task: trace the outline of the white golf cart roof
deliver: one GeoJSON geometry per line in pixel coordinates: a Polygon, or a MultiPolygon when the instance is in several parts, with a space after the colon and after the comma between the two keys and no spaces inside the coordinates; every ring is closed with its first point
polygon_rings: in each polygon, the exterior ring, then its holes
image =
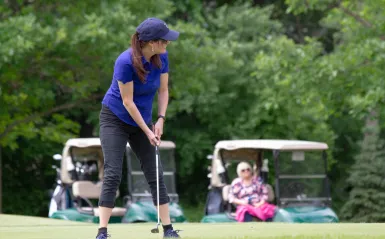
{"type": "Polygon", "coordinates": [[[286,140],[266,139],[261,140],[223,140],[218,142],[215,146],[216,149],[237,150],[235,149],[245,148],[260,149],[288,151],[293,150],[324,150],[328,149],[328,144],[321,142],[306,141],[298,140],[286,140]]]}
{"type": "Polygon", "coordinates": [[[219,178],[219,174],[225,171],[225,167],[222,162],[222,156],[226,158],[232,158],[236,160],[243,160],[249,157],[259,157],[257,152],[254,150],[268,150],[291,151],[320,151],[328,149],[328,144],[321,142],[306,141],[300,140],[289,140],[267,139],[245,139],[243,140],[222,140],[217,142],[215,146],[214,153],[212,159],[211,172],[210,176],[211,180],[211,186],[219,187],[224,186],[220,177],[219,178]],[[228,151],[224,155],[219,152],[224,149],[228,151]],[[236,155],[239,155],[239,158],[237,159],[236,155]]]}
{"type": "MultiPolygon", "coordinates": [[[[86,147],[101,146],[100,138],[95,138],[97,137],[93,138],[73,138],[68,140],[65,145],[69,147],[86,147]]],[[[171,141],[161,141],[160,149],[161,148],[175,148],[175,143],[171,141]]],[[[129,143],[127,143],[127,147],[129,147],[129,143]]]]}

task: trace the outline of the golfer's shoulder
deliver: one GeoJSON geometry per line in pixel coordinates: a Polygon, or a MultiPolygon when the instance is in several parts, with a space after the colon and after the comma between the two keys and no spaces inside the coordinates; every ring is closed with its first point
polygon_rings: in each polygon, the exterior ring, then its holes
{"type": "Polygon", "coordinates": [[[116,59],[115,64],[122,65],[132,65],[132,53],[131,48],[130,48],[126,50],[120,53],[120,54],[116,59]]]}
{"type": "Polygon", "coordinates": [[[242,180],[239,176],[238,178],[236,178],[232,181],[231,186],[233,186],[237,185],[242,184],[242,180]]]}
{"type": "Polygon", "coordinates": [[[165,53],[159,54],[160,56],[161,61],[164,62],[168,62],[168,52],[166,51],[165,53]]]}

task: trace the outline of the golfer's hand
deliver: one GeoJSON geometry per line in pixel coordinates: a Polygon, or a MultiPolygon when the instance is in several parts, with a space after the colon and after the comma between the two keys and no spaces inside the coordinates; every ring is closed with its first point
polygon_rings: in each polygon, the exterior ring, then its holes
{"type": "Polygon", "coordinates": [[[164,120],[161,118],[159,118],[155,125],[154,129],[155,133],[155,136],[159,139],[161,139],[161,137],[163,133],[164,120]]]}
{"type": "Polygon", "coordinates": [[[149,131],[147,134],[147,136],[151,144],[155,146],[155,145],[159,146],[160,145],[160,141],[152,131],[149,131]]]}
{"type": "Polygon", "coordinates": [[[265,203],[265,201],[263,200],[259,202],[255,204],[254,203],[254,207],[258,208],[259,207],[265,203]]]}
{"type": "Polygon", "coordinates": [[[240,205],[248,205],[248,200],[242,199],[237,199],[237,202],[236,203],[240,205]]]}

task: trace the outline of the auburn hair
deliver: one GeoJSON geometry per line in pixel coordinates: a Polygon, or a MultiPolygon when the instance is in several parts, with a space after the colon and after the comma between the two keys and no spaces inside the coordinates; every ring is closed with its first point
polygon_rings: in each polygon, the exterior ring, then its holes
{"type": "MultiPolygon", "coordinates": [[[[132,35],[131,41],[132,55],[132,60],[134,69],[135,69],[138,76],[142,83],[146,83],[146,76],[148,72],[145,70],[142,62],[142,58],[143,54],[142,49],[148,42],[149,41],[143,41],[139,40],[138,32],[136,32],[136,33],[132,35]]],[[[151,57],[150,62],[159,68],[161,68],[162,63],[159,54],[156,54],[151,57]]]]}

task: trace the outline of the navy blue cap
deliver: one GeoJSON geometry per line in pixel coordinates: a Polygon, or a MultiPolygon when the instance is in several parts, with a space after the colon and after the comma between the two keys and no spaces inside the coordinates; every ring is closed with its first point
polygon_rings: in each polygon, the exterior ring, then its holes
{"type": "Polygon", "coordinates": [[[139,40],[147,41],[151,40],[162,39],[170,41],[176,41],[179,36],[179,32],[172,30],[170,30],[165,22],[157,18],[149,18],[145,20],[137,27],[136,31],[138,32],[139,36],[139,40]]]}

